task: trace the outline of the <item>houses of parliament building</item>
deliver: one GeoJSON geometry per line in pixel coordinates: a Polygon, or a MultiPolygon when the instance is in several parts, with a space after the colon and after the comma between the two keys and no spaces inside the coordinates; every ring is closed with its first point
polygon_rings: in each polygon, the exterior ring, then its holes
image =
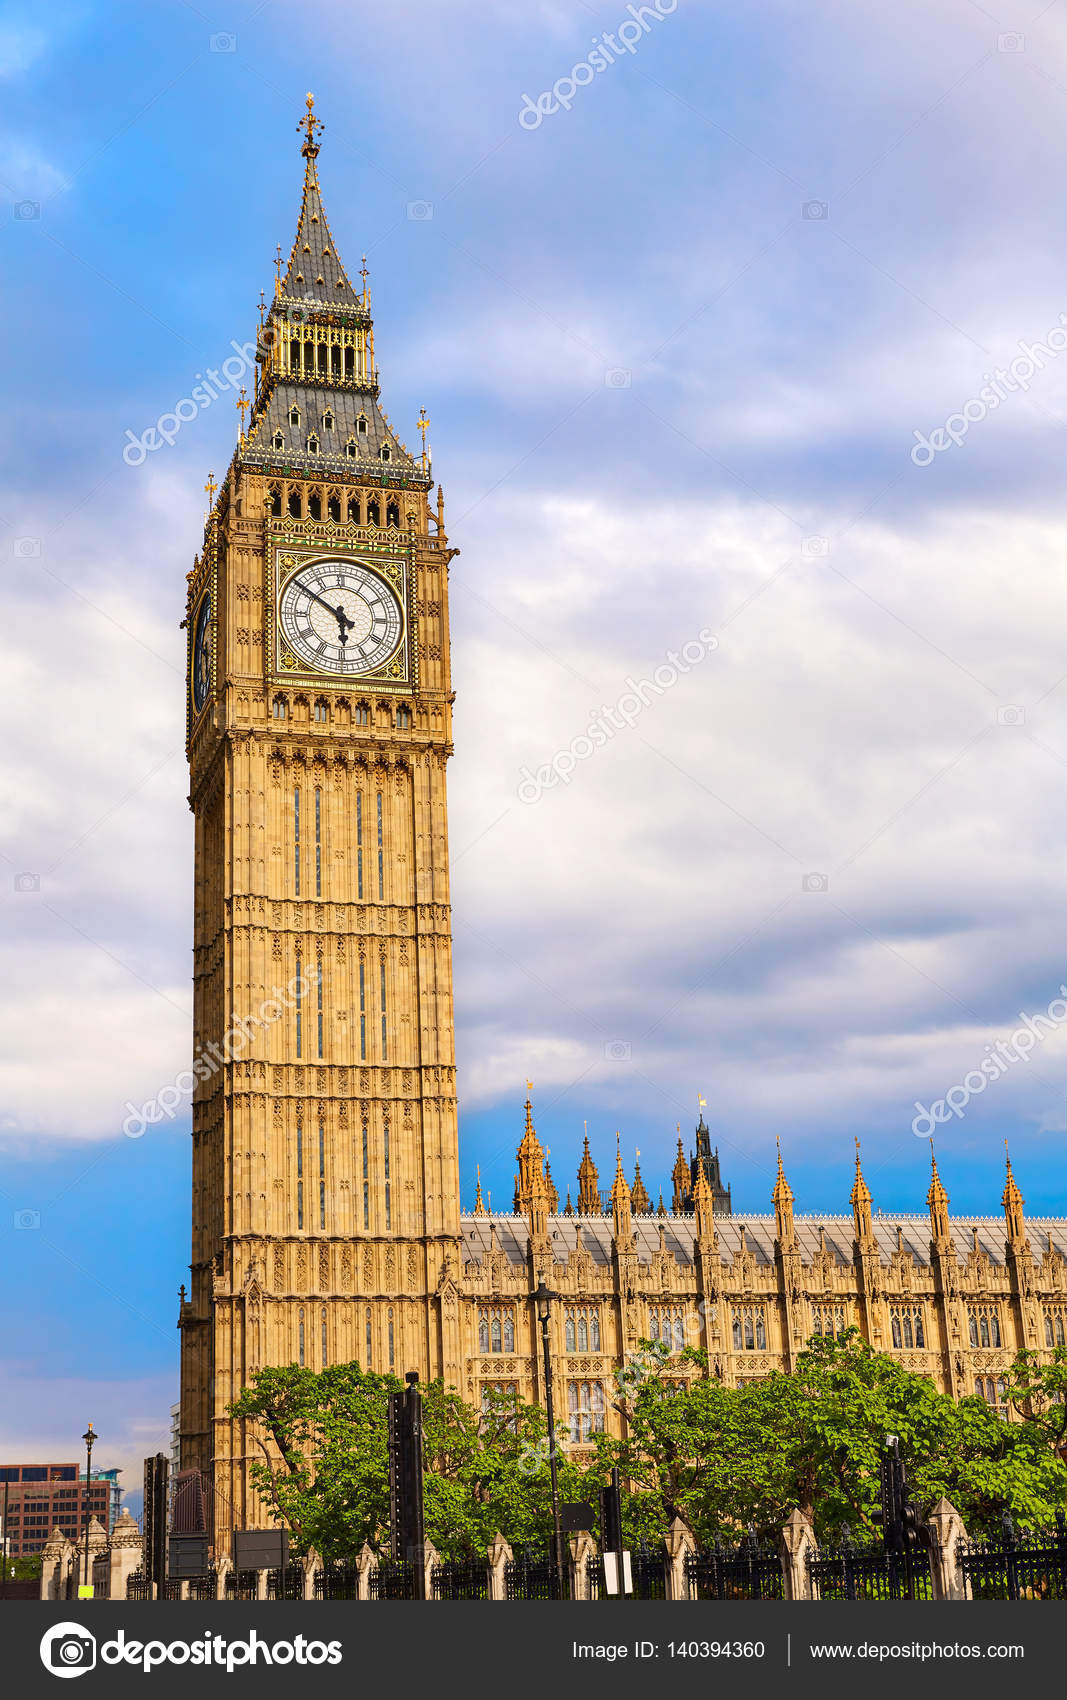
{"type": "Polygon", "coordinates": [[[213,1481],[218,1534],[265,1521],[247,1470],[259,1447],[226,1408],[261,1366],[357,1361],[375,1370],[443,1378],[476,1405],[488,1386],[543,1397],[534,1291],[543,1277],[551,1290],[554,1379],[574,1440],[621,1420],[612,1403],[613,1374],[648,1339],[705,1348],[711,1373],[730,1384],[792,1366],[810,1336],[856,1325],[868,1341],[957,1396],[978,1393],[996,1406],[1014,1352],[1062,1343],[1067,1322],[1067,1221],[1030,1221],[1009,1163],[1000,1217],[954,1220],[935,1164],[924,1213],[885,1218],[876,1212],[857,1157],[849,1214],[797,1217],[781,1157],[767,1215],[734,1215],[703,1113],[688,1157],[680,1139],[666,1204],[612,1152],[604,1189],[587,1142],[574,1187],[561,1206],[526,1099],[512,1211],[460,1210],[446,783],[452,741],[448,534],[426,447],[406,449],[381,405],[366,266],[352,281],[327,222],[318,180],[319,125],[310,96],[302,128],[305,177],[296,236],[261,312],[254,391],[232,461],[211,499],[202,548],[188,577],[188,751],[195,830],[194,1051],[191,1277],[181,1299],[181,1463],[213,1481]]]}

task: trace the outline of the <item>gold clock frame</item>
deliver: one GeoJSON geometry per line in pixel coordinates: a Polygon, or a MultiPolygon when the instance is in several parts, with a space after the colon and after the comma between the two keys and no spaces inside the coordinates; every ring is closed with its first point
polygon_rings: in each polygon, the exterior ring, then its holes
{"type": "Polygon", "coordinates": [[[363,688],[409,693],[417,687],[418,677],[413,561],[410,555],[385,539],[380,542],[361,527],[357,536],[331,536],[324,531],[312,536],[268,535],[265,557],[265,665],[269,682],[278,685],[305,685],[348,693],[363,688]],[[373,671],[341,675],[311,667],[289,647],[282,631],[279,615],[280,595],[290,577],[305,566],[324,560],[339,560],[356,564],[377,575],[396,597],[401,609],[401,638],[389,658],[373,671]]]}

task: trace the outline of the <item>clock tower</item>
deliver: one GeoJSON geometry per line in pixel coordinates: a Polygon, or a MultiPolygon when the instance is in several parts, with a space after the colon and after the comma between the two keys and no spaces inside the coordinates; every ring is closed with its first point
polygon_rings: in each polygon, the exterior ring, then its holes
{"type": "Polygon", "coordinates": [[[296,1363],[312,1368],[355,1359],[372,1369],[460,1379],[455,1277],[461,1259],[445,769],[451,745],[447,542],[440,489],[434,504],[423,413],[421,451],[409,453],[381,408],[366,268],[352,284],[327,223],[318,183],[319,123],[310,97],[302,128],[305,181],[297,231],[284,275],[280,255],[273,299],[261,308],[254,396],[230,466],[211,498],[203,545],[188,581],[188,749],[195,830],[194,1065],[191,1286],[182,1299],[181,1459],[212,1480],[217,1553],[232,1530],[268,1520],[247,1478],[254,1446],[226,1409],[258,1367],[296,1363]]]}

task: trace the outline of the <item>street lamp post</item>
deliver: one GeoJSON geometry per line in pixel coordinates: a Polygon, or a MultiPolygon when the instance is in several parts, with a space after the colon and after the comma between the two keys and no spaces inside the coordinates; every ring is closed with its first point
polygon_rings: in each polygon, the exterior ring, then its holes
{"type": "Polygon", "coordinates": [[[85,1503],[85,1543],[83,1580],[85,1587],[89,1586],[89,1541],[91,1506],[90,1488],[91,1478],[91,1459],[93,1445],[97,1437],[90,1422],[82,1438],[86,1446],[87,1465],[86,1472],[85,1503]]]}
{"type": "Polygon", "coordinates": [[[539,1286],[533,1295],[541,1330],[544,1368],[554,1540],[554,1556],[556,1568],[556,1591],[559,1598],[563,1598],[563,1548],[558,1487],[552,1375],[549,1330],[552,1301],[557,1295],[549,1290],[542,1275],[539,1286]]]}

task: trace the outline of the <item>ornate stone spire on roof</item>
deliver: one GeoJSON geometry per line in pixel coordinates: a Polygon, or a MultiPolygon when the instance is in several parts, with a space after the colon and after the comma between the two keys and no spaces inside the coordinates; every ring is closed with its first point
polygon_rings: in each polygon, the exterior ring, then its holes
{"type": "Polygon", "coordinates": [[[793,1218],[794,1196],[785,1176],[779,1139],[777,1145],[777,1177],[772,1197],[775,1210],[778,1242],[782,1247],[791,1246],[795,1243],[795,1234],[793,1218]]]}
{"type": "MultiPolygon", "coordinates": [[[[529,1095],[525,1103],[525,1124],[523,1136],[517,1151],[518,1173],[515,1179],[514,1207],[517,1214],[527,1214],[535,1180],[544,1181],[543,1163],[544,1154],[532,1121],[532,1105],[529,1095]]],[[[528,1094],[532,1089],[531,1083],[527,1082],[528,1094]]]]}
{"type": "Polygon", "coordinates": [[[1013,1174],[1010,1157],[1007,1153],[1007,1141],[1005,1141],[1006,1159],[1006,1181],[1001,1203],[1004,1209],[1008,1240],[1014,1243],[1022,1243],[1025,1239],[1024,1212],[1024,1200],[1013,1174]]]}
{"type": "Polygon", "coordinates": [[[584,1153],[578,1170],[579,1192],[579,1212],[583,1215],[596,1215],[602,1213],[598,1172],[590,1154],[588,1134],[584,1140],[584,1153]]]}
{"type": "Polygon", "coordinates": [[[932,1236],[935,1241],[947,1240],[949,1236],[949,1222],[948,1217],[949,1199],[937,1169],[936,1158],[931,1140],[931,1165],[932,1177],[927,1196],[932,1236]]]}
{"type": "Polygon", "coordinates": [[[347,276],[330,232],[322,202],[316,164],[319,148],[315,138],[323,129],[322,122],[315,116],[313,94],[307,94],[307,112],[297,128],[306,134],[301,152],[306,161],[304,186],[301,210],[284,280],[276,286],[277,294],[350,307],[366,304],[347,276]]]}
{"type": "Polygon", "coordinates": [[[673,1193],[672,1208],[675,1214],[687,1213],[691,1208],[691,1180],[689,1166],[685,1158],[683,1143],[679,1130],[676,1161],[672,1171],[673,1193]]]}
{"type": "Polygon", "coordinates": [[[480,1165],[476,1165],[476,1196],[474,1210],[474,1215],[483,1215],[486,1213],[482,1198],[482,1192],[480,1178],[480,1165]]]}
{"type": "Polygon", "coordinates": [[[714,1196],[703,1166],[698,1166],[692,1197],[696,1232],[698,1241],[714,1238],[715,1234],[714,1221],[714,1196]]]}
{"type": "Polygon", "coordinates": [[[651,1200],[645,1187],[641,1176],[638,1151],[635,1166],[635,1173],[633,1186],[631,1190],[631,1201],[634,1212],[638,1214],[648,1214],[651,1210],[651,1200]]]}
{"type": "Polygon", "coordinates": [[[617,1132],[617,1163],[611,1198],[614,1221],[614,1235],[616,1242],[629,1250],[632,1236],[632,1217],[631,1194],[622,1166],[619,1136],[617,1132]]]}
{"type": "Polygon", "coordinates": [[[859,1137],[856,1137],[855,1179],[850,1198],[854,1216],[857,1237],[862,1241],[869,1241],[873,1235],[871,1207],[872,1203],[871,1193],[862,1174],[859,1137]]]}

